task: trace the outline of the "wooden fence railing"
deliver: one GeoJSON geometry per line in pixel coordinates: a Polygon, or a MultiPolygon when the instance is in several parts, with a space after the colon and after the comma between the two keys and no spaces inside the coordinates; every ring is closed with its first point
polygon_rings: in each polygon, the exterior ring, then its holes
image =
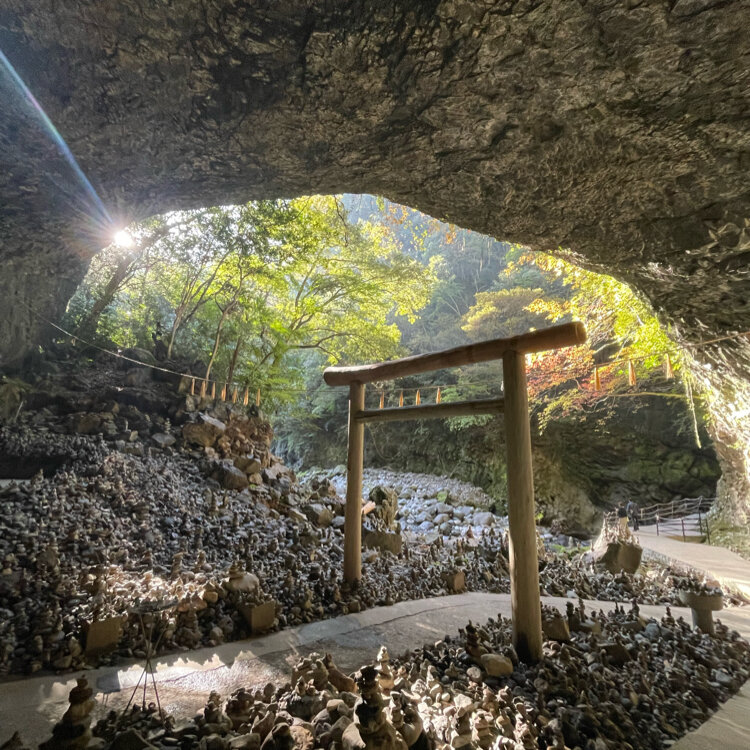
{"type": "Polygon", "coordinates": [[[349,416],[347,482],[344,533],[344,577],[349,583],[361,579],[362,485],[365,422],[458,416],[470,414],[504,413],[507,457],[511,595],[514,645],[520,658],[526,661],[539,661],[542,657],[541,608],[538,574],[537,547],[525,354],[561,348],[582,343],[587,339],[582,323],[570,323],[532,332],[511,338],[486,341],[439,352],[359,367],[336,367],[325,369],[324,380],[329,386],[349,386],[349,416]],[[498,359],[503,359],[503,399],[440,403],[373,410],[365,410],[365,383],[383,381],[435,370],[498,359]]]}

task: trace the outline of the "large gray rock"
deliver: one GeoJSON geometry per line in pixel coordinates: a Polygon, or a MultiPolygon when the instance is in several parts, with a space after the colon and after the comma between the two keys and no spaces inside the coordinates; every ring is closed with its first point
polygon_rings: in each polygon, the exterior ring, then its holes
{"type": "Polygon", "coordinates": [[[216,468],[212,475],[220,483],[223,488],[233,490],[240,490],[248,487],[249,483],[248,476],[242,471],[227,461],[222,461],[216,468]]]}
{"type": "Polygon", "coordinates": [[[396,515],[398,510],[398,495],[394,489],[385,487],[379,485],[371,489],[369,496],[369,500],[374,503],[375,507],[368,516],[380,522],[385,529],[390,529],[394,528],[396,515]]]}
{"type": "Polygon", "coordinates": [[[308,519],[317,526],[323,528],[330,526],[334,519],[333,511],[328,507],[319,503],[313,503],[306,506],[304,511],[308,519]]]}
{"type": "Polygon", "coordinates": [[[382,550],[397,554],[401,553],[403,542],[400,534],[382,531],[364,530],[362,536],[362,543],[364,547],[382,550]]]}
{"type": "Polygon", "coordinates": [[[640,565],[642,554],[642,547],[634,542],[618,542],[609,542],[606,548],[596,560],[596,563],[606,568],[610,573],[615,574],[622,572],[635,573],[640,565]]]}
{"type": "Polygon", "coordinates": [[[224,434],[226,427],[224,423],[205,414],[201,413],[198,416],[196,421],[184,425],[182,431],[184,439],[188,442],[197,445],[208,447],[213,446],[219,438],[224,434]]]}

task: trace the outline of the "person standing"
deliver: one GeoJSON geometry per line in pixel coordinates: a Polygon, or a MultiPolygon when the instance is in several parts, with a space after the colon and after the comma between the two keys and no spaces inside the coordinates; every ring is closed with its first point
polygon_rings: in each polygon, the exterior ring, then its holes
{"type": "Polygon", "coordinates": [[[617,509],[617,513],[618,521],[619,531],[621,535],[627,536],[628,530],[628,514],[626,508],[622,503],[617,509]]]}
{"type": "Polygon", "coordinates": [[[626,506],[627,515],[630,521],[631,526],[633,530],[639,530],[639,523],[638,516],[639,508],[636,502],[632,499],[630,499],[626,506]]]}

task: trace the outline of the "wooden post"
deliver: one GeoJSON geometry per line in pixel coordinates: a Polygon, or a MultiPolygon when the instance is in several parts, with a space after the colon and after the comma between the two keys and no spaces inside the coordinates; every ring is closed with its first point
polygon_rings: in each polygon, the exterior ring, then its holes
{"type": "Polygon", "coordinates": [[[234,405],[237,401],[238,397],[238,388],[235,386],[232,393],[232,402],[234,405]]]}
{"type": "Polygon", "coordinates": [[[244,392],[243,401],[243,405],[247,406],[249,401],[249,389],[250,388],[246,387],[244,392]]]}
{"type": "Polygon", "coordinates": [[[364,410],[365,396],[365,386],[357,381],[350,384],[348,440],[347,481],[344,532],[344,580],[350,583],[361,578],[361,573],[362,489],[364,438],[364,424],[356,421],[355,415],[364,410]]]}
{"type": "Polygon", "coordinates": [[[192,378],[191,380],[190,395],[194,395],[195,393],[195,378],[192,378]]]}
{"type": "Polygon", "coordinates": [[[525,354],[509,350],[503,356],[503,370],[507,464],[511,594],[514,646],[520,659],[526,662],[536,662],[542,658],[541,606],[539,585],[532,461],[526,378],[525,354]]]}

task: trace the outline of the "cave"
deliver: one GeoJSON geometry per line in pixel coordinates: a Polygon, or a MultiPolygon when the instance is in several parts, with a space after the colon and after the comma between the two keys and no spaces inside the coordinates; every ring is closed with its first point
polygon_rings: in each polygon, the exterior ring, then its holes
{"type": "Polygon", "coordinates": [[[748,134],[747,5],[739,1],[602,2],[349,2],[333,6],[304,3],[188,2],[141,9],[137,4],[88,0],[64,4],[10,0],[0,12],[0,47],[6,59],[0,85],[5,106],[0,123],[5,165],[0,176],[3,209],[0,353],[4,367],[19,361],[47,336],[94,255],[127,222],[172,209],[235,203],[253,198],[350,191],[379,194],[460,225],[536,249],[568,248],[581,264],[625,280],[648,299],[681,345],[723,339],[695,352],[694,378],[712,393],[712,431],[724,469],[720,495],[727,511],[742,519],[750,496],[748,342],[741,334],[750,329],[748,134]],[[55,126],[44,124],[18,81],[23,81],[55,126]],[[71,166],[67,146],[89,182],[71,166]]]}
{"type": "MultiPolygon", "coordinates": [[[[746,604],[750,584],[726,591],[693,573],[651,562],[648,575],[616,552],[597,573],[572,565],[567,548],[540,562],[532,538],[524,553],[539,566],[541,606],[531,612],[545,638],[544,660],[519,658],[512,643],[514,549],[490,505],[446,506],[447,493],[410,497],[413,523],[426,504],[467,536],[403,544],[398,493],[375,487],[351,506],[375,507],[362,581],[342,579],[345,518],[334,471],[303,486],[271,449],[272,429],[260,410],[193,392],[191,386],[113,366],[87,382],[59,369],[52,389],[36,369],[92,259],[130,223],[176,210],[240,204],[249,200],[350,193],[380,196],[505,242],[559,255],[626,283],[648,302],[689,360],[690,380],[705,396],[710,418],[707,428],[721,466],[718,510],[736,524],[750,517],[750,168],[750,5],[739,0],[392,0],[327,3],[298,0],[63,0],[6,0],[0,10],[0,261],[0,365],[12,400],[0,428],[0,476],[24,481],[1,482],[0,676],[38,673],[46,683],[0,681],[0,719],[13,727],[35,711],[62,719],[24,727],[46,747],[170,746],[281,748],[426,747],[427,735],[397,687],[416,690],[445,747],[485,746],[492,721],[541,746],[599,747],[594,737],[647,750],[691,732],[741,688],[750,668],[746,604]],[[123,660],[200,651],[205,685],[222,683],[228,702],[193,691],[177,726],[159,708],[135,707],[125,728],[103,711],[94,716],[94,689],[108,692],[123,660]],[[465,597],[429,626],[432,645],[407,653],[391,671],[388,650],[372,651],[385,631],[393,644],[409,650],[449,596],[465,597]],[[216,661],[250,635],[268,638],[252,665],[216,661]],[[37,375],[39,414],[25,414],[21,375],[37,375]],[[298,661],[287,684],[289,655],[267,631],[284,629],[298,661]],[[69,676],[92,666],[110,670],[96,686],[69,676]],[[256,669],[268,679],[253,693],[237,682],[256,669]],[[320,653],[334,641],[348,675],[320,653]],[[358,616],[369,608],[383,632],[362,627],[358,616]],[[477,629],[466,617],[487,617],[490,605],[500,614],[477,629]],[[712,613],[727,600],[726,622],[714,628],[712,613]],[[576,705],[587,690],[593,705],[576,705]]],[[[148,668],[117,683],[111,705],[128,712],[124,686],[166,682],[148,668]]],[[[555,502],[559,482],[543,490],[555,502]]],[[[26,748],[16,736],[5,747],[26,748]]],[[[648,454],[649,467],[665,460],[648,454]]]]}

